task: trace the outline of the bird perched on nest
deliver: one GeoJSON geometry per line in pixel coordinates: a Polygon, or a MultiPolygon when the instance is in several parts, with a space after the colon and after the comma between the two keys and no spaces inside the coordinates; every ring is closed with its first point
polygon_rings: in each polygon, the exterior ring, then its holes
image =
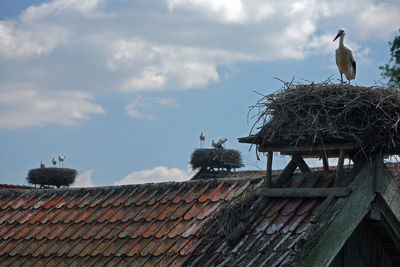
{"type": "Polygon", "coordinates": [[[55,167],[57,163],[57,160],[54,158],[52,159],[52,163],[55,167]]]}
{"type": "Polygon", "coordinates": [[[204,147],[204,142],[206,137],[205,136],[203,132],[201,132],[201,134],[199,138],[200,138],[200,147],[204,147]]]}
{"type": "Polygon", "coordinates": [[[223,148],[223,147],[222,145],[229,139],[225,138],[221,138],[216,144],[213,139],[212,142],[212,146],[215,148],[223,148]]]}
{"type": "Polygon", "coordinates": [[[346,32],[343,28],[338,31],[338,33],[336,36],[333,41],[340,37],[340,41],[338,49],[336,49],[336,63],[338,67],[339,71],[341,75],[341,84],[343,84],[343,74],[345,75],[350,85],[350,80],[351,80],[355,79],[356,73],[356,63],[354,54],[351,48],[345,45],[344,44],[344,37],[346,32]]]}
{"type": "Polygon", "coordinates": [[[40,168],[45,168],[45,165],[43,161],[41,161],[40,164],[40,168]]]}
{"type": "Polygon", "coordinates": [[[63,166],[63,161],[65,160],[65,156],[63,155],[61,155],[58,157],[60,166],[62,164],[63,166]]]}

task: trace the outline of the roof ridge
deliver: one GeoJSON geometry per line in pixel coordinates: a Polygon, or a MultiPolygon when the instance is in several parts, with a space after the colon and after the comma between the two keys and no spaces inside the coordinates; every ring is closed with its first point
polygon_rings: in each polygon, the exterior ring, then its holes
{"type": "Polygon", "coordinates": [[[133,188],[140,188],[147,189],[145,188],[157,189],[165,187],[178,187],[184,185],[184,186],[203,185],[213,185],[218,186],[222,182],[228,183],[229,185],[239,181],[239,184],[246,183],[247,181],[256,182],[261,178],[247,177],[230,177],[228,178],[217,178],[197,180],[190,180],[178,182],[177,181],[173,181],[157,183],[131,184],[123,185],[101,186],[97,187],[79,187],[57,188],[12,188],[8,189],[0,190],[0,195],[7,195],[15,193],[25,193],[29,195],[33,193],[55,193],[80,192],[84,193],[101,191],[108,192],[114,190],[118,191],[116,192],[133,188]]]}

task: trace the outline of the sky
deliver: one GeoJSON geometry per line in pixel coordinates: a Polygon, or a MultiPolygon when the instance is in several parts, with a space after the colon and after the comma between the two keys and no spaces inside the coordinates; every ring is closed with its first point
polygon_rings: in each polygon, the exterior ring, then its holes
{"type": "MultiPolygon", "coordinates": [[[[64,167],[75,168],[79,174],[74,186],[96,186],[186,180],[193,174],[188,164],[192,152],[200,146],[199,136],[202,131],[206,134],[205,147],[211,147],[211,141],[226,137],[225,147],[241,151],[245,169],[265,169],[265,155],[257,162],[255,148],[237,142],[238,137],[248,136],[253,122],[248,116],[249,108],[264,94],[272,93],[282,88],[282,83],[276,79],[320,82],[330,77],[335,83],[340,77],[335,63],[334,52],[339,43],[332,41],[341,27],[346,28],[345,43],[353,49],[357,63],[357,75],[354,84],[369,86],[381,81],[379,66],[389,62],[389,44],[400,27],[400,1],[344,0],[322,1],[311,0],[287,1],[236,0],[112,0],[55,0],[51,1],[29,0],[0,0],[0,183],[27,184],[26,175],[30,169],[39,167],[41,161],[51,167],[51,158],[65,155],[64,167]]],[[[272,168],[282,169],[289,160],[276,156],[272,168]]]]}

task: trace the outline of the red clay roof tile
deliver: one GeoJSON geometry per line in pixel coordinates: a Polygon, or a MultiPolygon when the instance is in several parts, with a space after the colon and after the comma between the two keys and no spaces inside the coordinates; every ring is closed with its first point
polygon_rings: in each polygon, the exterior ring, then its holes
{"type": "Polygon", "coordinates": [[[163,220],[167,218],[169,219],[169,215],[170,216],[181,206],[185,204],[183,202],[175,203],[170,202],[167,204],[166,202],[166,208],[162,210],[162,211],[158,217],[159,220],[163,220]]]}
{"type": "Polygon", "coordinates": [[[177,236],[181,236],[184,231],[195,221],[195,218],[191,219],[193,220],[181,220],[179,224],[176,224],[174,228],[173,227],[171,231],[169,231],[168,236],[169,238],[173,238],[177,236]]]}
{"type": "Polygon", "coordinates": [[[156,189],[156,190],[148,192],[148,191],[139,199],[134,203],[137,205],[148,204],[150,202],[154,203],[153,201],[156,197],[157,199],[157,193],[160,191],[156,189]]]}
{"type": "Polygon", "coordinates": [[[153,251],[153,255],[155,256],[159,256],[166,253],[167,251],[171,249],[171,248],[175,243],[177,241],[178,237],[176,238],[169,238],[166,236],[162,239],[158,239],[161,240],[160,245],[153,251]]]}
{"type": "Polygon", "coordinates": [[[162,238],[166,236],[171,230],[172,229],[184,219],[182,218],[177,219],[179,220],[170,220],[166,219],[165,221],[167,222],[155,233],[156,238],[162,238]]]}
{"type": "Polygon", "coordinates": [[[189,242],[181,249],[180,250],[179,254],[182,256],[186,256],[193,253],[196,248],[202,243],[205,238],[205,235],[204,237],[196,239],[197,238],[193,238],[189,239],[189,242]]]}
{"type": "MultiPolygon", "coordinates": [[[[19,196],[14,194],[7,194],[7,195],[1,198],[0,203],[0,207],[2,210],[6,209],[10,206],[12,206],[12,204],[18,200],[19,200],[19,196]]],[[[30,199],[34,198],[34,195],[32,195],[30,199]]],[[[23,204],[26,205],[26,202],[23,204]]]]}
{"type": "MultiPolygon", "coordinates": [[[[90,189],[20,190],[4,193],[9,190],[0,191],[0,254],[1,260],[29,265],[35,264],[55,266],[70,265],[123,265],[166,266],[175,265],[180,266],[187,263],[199,262],[221,263],[220,259],[223,255],[246,265],[251,261],[239,253],[257,251],[252,257],[261,257],[257,262],[265,261],[264,255],[267,249],[276,248],[268,262],[285,261],[274,255],[293,243],[293,239],[303,232],[318,209],[323,199],[272,199],[260,215],[260,219],[248,229],[248,235],[233,249],[229,248],[226,243],[219,244],[217,240],[207,240],[207,234],[214,229],[225,231],[218,225],[213,223],[212,218],[233,202],[252,194],[261,181],[250,178],[232,178],[234,179],[193,181],[178,183],[135,185],[90,189]],[[204,253],[213,253],[212,257],[204,258],[204,253]]],[[[300,178],[286,185],[290,187],[309,186],[331,186],[335,176],[324,175],[320,177],[300,178]]],[[[232,177],[262,177],[266,172],[246,172],[226,174],[232,177]]]]}
{"type": "Polygon", "coordinates": [[[25,204],[25,201],[23,195],[19,196],[21,197],[16,198],[15,202],[14,200],[12,204],[10,202],[9,206],[10,206],[14,209],[16,209],[20,207],[25,204]]]}
{"type": "Polygon", "coordinates": [[[204,208],[197,214],[196,218],[202,220],[209,216],[215,211],[217,210],[222,203],[221,201],[217,202],[212,202],[204,208]]]}
{"type": "Polygon", "coordinates": [[[186,220],[192,219],[193,218],[197,216],[201,211],[203,209],[208,205],[212,203],[208,201],[209,202],[201,202],[203,203],[198,202],[191,206],[191,207],[185,214],[183,218],[186,220]]]}
{"type": "Polygon", "coordinates": [[[215,188],[211,189],[211,188],[203,193],[198,199],[199,202],[204,202],[208,200],[209,200],[216,195],[218,198],[218,193],[220,193],[222,186],[223,188],[224,182],[222,182],[215,188]]]}
{"type": "Polygon", "coordinates": [[[168,220],[158,221],[160,220],[156,220],[152,221],[147,229],[143,233],[143,237],[146,238],[153,236],[160,230],[160,228],[164,226],[167,221],[168,220]]]}
{"type": "Polygon", "coordinates": [[[137,206],[135,205],[125,209],[126,211],[126,213],[124,213],[124,216],[121,221],[124,222],[130,221],[130,220],[134,219],[136,215],[140,212],[141,212],[141,210],[145,208],[145,205],[137,206]]]}
{"type": "Polygon", "coordinates": [[[172,190],[167,194],[160,200],[160,203],[164,204],[168,201],[169,201],[173,202],[171,201],[179,194],[180,194],[181,191],[184,190],[185,186],[183,183],[179,188],[177,188],[174,190],[172,190]]]}
{"type": "Polygon", "coordinates": [[[199,229],[203,227],[204,225],[208,220],[203,220],[195,219],[186,230],[182,233],[182,237],[185,238],[189,237],[190,236],[195,236],[199,229]]]}

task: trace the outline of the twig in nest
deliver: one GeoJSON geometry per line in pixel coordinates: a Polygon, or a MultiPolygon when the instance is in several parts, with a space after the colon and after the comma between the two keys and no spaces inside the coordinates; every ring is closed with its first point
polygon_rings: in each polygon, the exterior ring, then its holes
{"type": "Polygon", "coordinates": [[[260,99],[255,105],[250,107],[249,114],[255,121],[250,131],[261,144],[269,143],[273,144],[300,145],[308,145],[344,142],[357,144],[360,152],[367,153],[381,152],[386,153],[391,152],[400,145],[400,136],[397,129],[400,119],[400,91],[380,86],[367,87],[355,86],[343,86],[331,83],[331,77],[321,83],[303,84],[299,83],[287,82],[277,79],[283,82],[283,88],[279,91],[266,95],[262,95],[260,99]]]}

